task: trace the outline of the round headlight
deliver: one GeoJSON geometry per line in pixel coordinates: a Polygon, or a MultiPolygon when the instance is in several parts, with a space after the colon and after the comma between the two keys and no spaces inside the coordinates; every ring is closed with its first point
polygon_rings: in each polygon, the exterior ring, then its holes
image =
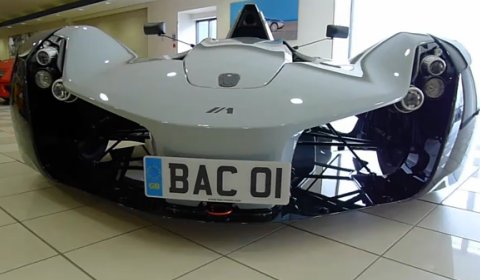
{"type": "Polygon", "coordinates": [[[44,70],[39,70],[35,75],[35,82],[38,87],[43,89],[47,89],[48,88],[52,85],[53,79],[51,75],[48,71],[44,70]]]}
{"type": "Polygon", "coordinates": [[[45,66],[49,64],[57,54],[57,49],[54,47],[46,47],[44,48],[39,50],[36,54],[36,59],[37,63],[43,66],[45,66]]]}
{"type": "Polygon", "coordinates": [[[62,79],[58,79],[53,83],[52,88],[52,93],[54,97],[58,100],[63,102],[70,103],[76,101],[77,97],[70,94],[70,93],[65,87],[62,79]]]}
{"type": "Polygon", "coordinates": [[[402,113],[410,113],[419,109],[420,109],[424,102],[425,98],[423,92],[418,88],[414,86],[410,87],[408,92],[406,96],[399,102],[395,104],[394,105],[397,110],[402,113]]]}
{"type": "Polygon", "coordinates": [[[442,75],[445,71],[447,66],[446,67],[446,62],[441,58],[435,55],[428,55],[422,59],[422,69],[426,72],[431,75],[436,76],[442,75]]]}
{"type": "Polygon", "coordinates": [[[438,98],[442,96],[445,90],[445,84],[442,79],[438,78],[432,78],[428,80],[424,83],[423,90],[427,97],[434,99],[438,98]]]}

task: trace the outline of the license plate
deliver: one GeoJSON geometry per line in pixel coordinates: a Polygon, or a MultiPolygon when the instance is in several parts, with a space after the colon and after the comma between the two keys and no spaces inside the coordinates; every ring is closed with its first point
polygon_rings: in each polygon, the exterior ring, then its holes
{"type": "Polygon", "coordinates": [[[260,204],[277,205],[285,205],[289,203],[290,189],[291,166],[289,163],[257,161],[218,160],[148,156],[144,158],[145,191],[146,197],[215,202],[260,204]]]}

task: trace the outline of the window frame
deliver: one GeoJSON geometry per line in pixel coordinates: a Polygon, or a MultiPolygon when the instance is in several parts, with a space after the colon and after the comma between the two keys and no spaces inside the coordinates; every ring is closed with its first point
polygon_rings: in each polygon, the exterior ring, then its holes
{"type": "Polygon", "coordinates": [[[208,24],[208,34],[207,38],[212,38],[212,22],[217,22],[217,17],[210,17],[208,18],[207,18],[195,20],[195,30],[196,44],[200,43],[201,40],[199,40],[199,33],[200,23],[205,22],[209,23],[208,24]]]}

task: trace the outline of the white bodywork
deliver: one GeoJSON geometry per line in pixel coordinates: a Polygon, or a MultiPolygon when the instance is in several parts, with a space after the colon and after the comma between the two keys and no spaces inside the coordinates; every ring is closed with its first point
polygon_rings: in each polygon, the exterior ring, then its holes
{"type": "Polygon", "coordinates": [[[429,36],[406,33],[399,33],[371,48],[359,56],[349,65],[341,67],[320,62],[293,62],[290,50],[280,41],[209,40],[205,40],[188,53],[183,60],[164,59],[136,62],[135,54],[96,28],[79,26],[62,28],[55,34],[68,39],[63,76],[65,86],[76,96],[116,114],[141,124],[152,133],[156,155],[198,158],[237,159],[291,162],[297,137],[303,130],[346,117],[369,111],[395,103],[405,96],[409,88],[416,47],[421,43],[433,41],[429,36]],[[240,80],[236,86],[227,89],[218,85],[219,74],[234,73],[240,75],[240,80]],[[233,114],[228,114],[224,111],[217,113],[206,113],[216,107],[233,108],[233,114]]]}

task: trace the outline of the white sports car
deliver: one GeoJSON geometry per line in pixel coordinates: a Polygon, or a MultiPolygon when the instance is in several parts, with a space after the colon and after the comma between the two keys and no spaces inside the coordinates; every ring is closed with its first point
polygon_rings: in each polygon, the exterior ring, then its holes
{"type": "MultiPolygon", "coordinates": [[[[126,205],[169,215],[227,221],[251,221],[319,215],[402,200],[436,190],[444,180],[455,181],[469,145],[478,111],[475,88],[470,68],[471,58],[459,43],[423,34],[399,33],[375,45],[352,59],[348,65],[337,65],[325,59],[306,56],[283,40],[274,40],[264,17],[255,5],[246,5],[225,40],[206,39],[189,51],[175,56],[141,60],[130,50],[98,29],[88,26],[71,26],[38,35],[20,49],[14,69],[11,104],[14,124],[21,151],[26,162],[51,178],[108,197],[126,205]],[[341,127],[338,121],[349,117],[351,128],[341,127]]],[[[151,24],[144,27],[147,34],[165,35],[162,24],[151,24]]],[[[328,37],[345,37],[345,29],[330,26],[328,37]]]]}
{"type": "Polygon", "coordinates": [[[268,18],[266,19],[271,31],[274,32],[278,31],[278,30],[283,28],[285,25],[284,21],[280,20],[272,19],[268,19],[268,18]]]}

